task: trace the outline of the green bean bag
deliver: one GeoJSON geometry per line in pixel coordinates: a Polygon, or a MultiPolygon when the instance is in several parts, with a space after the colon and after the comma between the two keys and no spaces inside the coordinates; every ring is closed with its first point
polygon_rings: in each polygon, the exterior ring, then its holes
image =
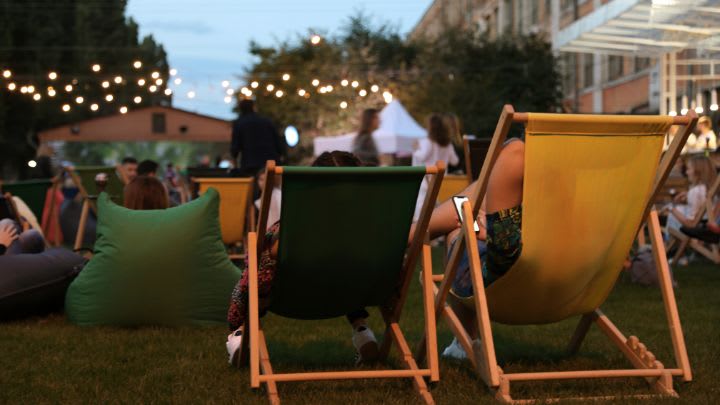
{"type": "Polygon", "coordinates": [[[79,325],[171,325],[225,322],[230,295],[241,274],[228,258],[221,237],[218,217],[219,195],[212,187],[201,197],[184,205],[163,210],[133,211],[117,205],[103,192],[98,199],[98,236],[93,257],[68,289],[65,305],[68,320],[79,325]]]}

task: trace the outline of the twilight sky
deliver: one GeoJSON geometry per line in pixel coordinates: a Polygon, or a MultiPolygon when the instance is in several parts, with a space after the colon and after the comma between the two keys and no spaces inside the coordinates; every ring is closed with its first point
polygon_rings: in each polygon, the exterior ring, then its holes
{"type": "Polygon", "coordinates": [[[240,78],[245,68],[253,62],[247,50],[250,39],[265,45],[271,45],[281,40],[290,38],[316,30],[321,33],[336,33],[347,17],[358,11],[362,11],[372,16],[376,22],[386,21],[397,26],[401,33],[406,33],[417,23],[432,0],[212,0],[130,0],[128,4],[128,15],[133,17],[140,25],[141,35],[151,34],[165,46],[170,65],[178,71],[177,75],[182,81],[181,85],[170,84],[175,93],[173,103],[177,107],[223,118],[233,118],[232,105],[224,102],[224,90],[220,84],[227,79],[235,89],[242,83],[240,78]],[[197,95],[191,99],[186,95],[192,90],[197,95]]]}

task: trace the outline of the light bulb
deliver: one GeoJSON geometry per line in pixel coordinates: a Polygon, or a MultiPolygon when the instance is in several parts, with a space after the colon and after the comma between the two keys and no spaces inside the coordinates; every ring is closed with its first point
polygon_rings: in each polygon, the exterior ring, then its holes
{"type": "Polygon", "coordinates": [[[174,84],[176,85],[180,85],[182,83],[182,79],[180,78],[175,78],[174,80],[174,84]]]}
{"type": "Polygon", "coordinates": [[[319,85],[320,81],[317,79],[313,79],[312,81],[312,85],[316,87],[319,85]]]}
{"type": "Polygon", "coordinates": [[[282,90],[277,90],[275,94],[276,97],[279,98],[283,97],[284,93],[282,90]]]}
{"type": "Polygon", "coordinates": [[[152,71],[151,77],[154,79],[156,79],[160,77],[160,73],[156,71],[154,71],[153,73],[152,71]]]}
{"type": "Polygon", "coordinates": [[[134,102],[134,103],[138,104],[142,102],[142,97],[138,96],[136,96],[136,98],[135,96],[133,100],[134,102]]]}
{"type": "Polygon", "coordinates": [[[347,108],[348,104],[346,101],[342,101],[340,104],[340,108],[345,109],[347,108]]]}
{"type": "Polygon", "coordinates": [[[145,79],[139,79],[137,82],[138,86],[144,86],[146,83],[145,79]]]}
{"type": "Polygon", "coordinates": [[[138,60],[136,60],[135,62],[134,60],[133,67],[136,69],[140,69],[142,66],[142,62],[138,60]]]}
{"type": "Polygon", "coordinates": [[[177,69],[173,69],[175,68],[171,69],[170,70],[169,72],[170,76],[174,76],[177,75],[177,69]]]}
{"type": "Polygon", "coordinates": [[[99,109],[99,105],[95,103],[91,104],[90,107],[91,111],[97,111],[99,109]]]}
{"type": "Polygon", "coordinates": [[[66,112],[70,111],[70,107],[71,108],[69,104],[64,104],[62,107],[62,111],[66,112]]]}
{"type": "Polygon", "coordinates": [[[315,34],[311,36],[310,41],[312,45],[318,45],[321,41],[322,39],[320,35],[316,34],[315,34]]]}
{"type": "Polygon", "coordinates": [[[193,99],[196,95],[197,94],[193,91],[189,91],[187,94],[187,97],[191,99],[193,99]]]}
{"type": "Polygon", "coordinates": [[[121,108],[120,106],[119,112],[122,114],[126,114],[128,112],[128,108],[126,106],[122,106],[121,108]]]}
{"type": "Polygon", "coordinates": [[[274,90],[274,88],[275,88],[273,84],[269,84],[266,86],[266,90],[270,92],[274,90]]]}
{"type": "Polygon", "coordinates": [[[367,95],[367,91],[365,89],[361,89],[359,92],[359,94],[361,97],[365,97],[367,95]]]}
{"type": "Polygon", "coordinates": [[[157,91],[157,86],[153,85],[151,85],[148,89],[149,91],[154,93],[155,92],[157,91]]]}
{"type": "Polygon", "coordinates": [[[105,96],[105,100],[108,102],[112,102],[114,98],[112,94],[109,94],[105,96]]]}
{"type": "Polygon", "coordinates": [[[92,71],[95,72],[99,72],[101,70],[101,66],[98,64],[93,64],[92,67],[92,71]]]}
{"type": "Polygon", "coordinates": [[[288,81],[290,78],[290,74],[286,73],[284,75],[283,73],[282,80],[284,81],[288,81]]]}
{"type": "Polygon", "coordinates": [[[230,84],[228,80],[225,80],[221,82],[222,87],[225,88],[229,87],[230,84]]]}
{"type": "Polygon", "coordinates": [[[41,95],[38,93],[37,93],[33,95],[33,98],[35,101],[39,101],[41,99],[41,95]]]}
{"type": "Polygon", "coordinates": [[[302,97],[303,96],[305,95],[306,91],[304,89],[300,89],[299,91],[298,89],[298,95],[302,97]]]}
{"type": "Polygon", "coordinates": [[[101,84],[102,87],[105,88],[109,88],[110,84],[110,82],[108,81],[103,81],[101,84]]]}
{"type": "Polygon", "coordinates": [[[164,94],[168,96],[172,95],[173,93],[173,92],[170,88],[166,88],[164,91],[164,94]]]}
{"type": "Polygon", "coordinates": [[[2,75],[3,75],[4,79],[5,77],[6,79],[11,77],[12,76],[12,72],[9,70],[4,70],[2,75]]]}
{"type": "Polygon", "coordinates": [[[341,86],[346,87],[349,83],[350,82],[346,79],[343,79],[341,82],[341,86]]]}
{"type": "Polygon", "coordinates": [[[379,91],[379,86],[377,85],[372,85],[371,87],[371,91],[374,92],[374,93],[379,91]]]}
{"type": "Polygon", "coordinates": [[[357,88],[359,86],[359,82],[357,81],[353,81],[351,84],[351,85],[353,88],[357,88]]]}
{"type": "Polygon", "coordinates": [[[253,88],[257,88],[259,85],[260,84],[256,81],[254,81],[251,83],[251,87],[253,88]]]}
{"type": "Polygon", "coordinates": [[[57,79],[58,76],[56,72],[51,72],[48,74],[48,78],[51,80],[53,80],[57,79]]]}
{"type": "Polygon", "coordinates": [[[82,104],[84,102],[84,98],[81,96],[77,96],[75,100],[77,104],[82,104]]]}
{"type": "Polygon", "coordinates": [[[122,81],[122,77],[120,76],[116,76],[114,79],[114,81],[116,84],[120,84],[122,81]]]}

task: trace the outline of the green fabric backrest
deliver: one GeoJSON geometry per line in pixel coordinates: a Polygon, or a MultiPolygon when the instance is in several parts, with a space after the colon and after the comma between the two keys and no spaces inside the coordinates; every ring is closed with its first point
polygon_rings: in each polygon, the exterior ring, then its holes
{"type": "Polygon", "coordinates": [[[49,179],[43,179],[39,180],[31,180],[2,185],[2,192],[10,192],[11,194],[20,198],[24,201],[35,215],[38,221],[42,221],[42,217],[48,189],[52,186],[52,181],[49,179]]]}
{"type": "Polygon", "coordinates": [[[222,242],[218,217],[219,197],[216,190],[211,189],[194,201],[166,210],[133,211],[114,204],[104,192],[98,199],[98,238],[95,244],[95,254],[69,288],[66,295],[65,307],[69,321],[81,325],[161,325],[225,323],[229,300],[233,289],[240,277],[240,270],[230,262],[222,242]]]}
{"type": "Polygon", "coordinates": [[[90,196],[98,196],[98,190],[95,183],[95,176],[100,173],[106,173],[108,176],[108,181],[105,190],[110,196],[114,202],[122,205],[124,194],[124,185],[117,173],[115,166],[86,166],[84,167],[75,167],[73,171],[77,174],[81,181],[82,185],[90,196]]]}
{"type": "Polygon", "coordinates": [[[397,286],[420,184],[425,174],[425,167],[361,168],[283,167],[282,201],[277,273],[273,283],[270,310],[279,315],[300,319],[324,319],[343,315],[363,307],[385,304],[397,286]]]}

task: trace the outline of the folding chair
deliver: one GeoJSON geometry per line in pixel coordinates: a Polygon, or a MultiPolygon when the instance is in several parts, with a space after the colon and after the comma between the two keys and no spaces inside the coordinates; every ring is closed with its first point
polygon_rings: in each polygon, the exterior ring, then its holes
{"type": "Polygon", "coordinates": [[[9,193],[22,199],[38,219],[42,218],[48,189],[53,185],[53,179],[43,179],[41,180],[30,180],[11,183],[2,183],[2,191],[5,193],[9,193]]]}
{"type": "MultiPolygon", "coordinates": [[[[712,244],[706,248],[701,241],[691,238],[678,229],[672,228],[668,228],[669,233],[674,238],[668,243],[667,250],[669,250],[677,244],[677,250],[672,263],[678,263],[678,261],[683,255],[688,246],[692,248],[716,263],[720,262],[720,255],[716,244],[712,244]]],[[[720,188],[720,175],[718,175],[707,192],[705,204],[701,208],[696,214],[689,227],[695,227],[699,225],[704,217],[712,208],[714,204],[714,198],[720,188]]]]}
{"type": "Polygon", "coordinates": [[[276,382],[342,379],[389,378],[410,378],[426,404],[434,403],[423,377],[439,380],[435,323],[430,285],[431,269],[430,245],[425,240],[430,216],[445,169],[442,161],[431,167],[275,167],[274,162],[268,162],[258,229],[266,229],[269,202],[276,175],[282,177],[282,209],[276,274],[273,284],[270,311],[281,316],[298,319],[327,319],[341,316],[363,307],[379,306],[387,328],[380,349],[380,360],[386,359],[393,343],[399,349],[404,370],[373,370],[276,374],[272,368],[258,311],[258,257],[263,242],[254,231],[249,234],[249,325],[245,326],[243,344],[249,343],[251,386],[256,389],[265,382],[271,403],[279,404],[276,382]],[[429,360],[427,369],[417,367],[399,324],[400,316],[417,260],[421,252],[424,279],[425,331],[430,338],[425,346],[429,360]],[[410,244],[408,238],[420,183],[426,175],[430,175],[428,192],[410,244]]]}
{"type": "Polygon", "coordinates": [[[459,193],[469,186],[470,182],[467,175],[449,175],[451,174],[444,176],[442,185],[441,185],[437,201],[440,202],[450,199],[453,196],[459,193]]]}
{"type": "MultiPolygon", "coordinates": [[[[673,376],[681,376],[684,381],[690,381],[692,377],[656,210],[652,210],[652,202],[697,120],[693,111],[689,117],[641,116],[617,116],[515,113],[511,106],[504,106],[487,159],[483,165],[476,194],[463,206],[464,218],[475,218],[486,193],[489,176],[512,123],[526,123],[522,212],[522,251],[516,263],[499,280],[484,288],[480,260],[475,239],[471,220],[462,224],[463,233],[452,251],[436,294],[435,309],[437,315],[446,319],[462,347],[477,358],[470,358],[481,378],[495,393],[498,400],[508,403],[515,402],[510,394],[510,382],[524,381],[599,378],[644,377],[658,394],[676,396],[673,386],[673,376]],[[633,365],[633,369],[506,373],[497,364],[490,321],[515,325],[553,323],[578,315],[582,317],[569,346],[570,353],[576,353],[593,322],[633,365]],[[626,338],[599,308],[612,290],[640,226],[646,217],[677,365],[668,369],[634,336],[626,338]],[[468,334],[446,301],[459,260],[467,245],[474,291],[473,303],[481,340],[474,350],[468,334]],[[669,150],[660,161],[664,135],[670,125],[682,125],[669,150]]],[[[416,355],[420,361],[425,353],[418,351],[416,355]]]]}
{"type": "Polygon", "coordinates": [[[470,183],[477,179],[486,157],[492,140],[490,139],[483,139],[470,135],[463,135],[463,146],[467,176],[470,183]]]}
{"type": "Polygon", "coordinates": [[[219,216],[223,243],[231,249],[230,259],[243,259],[246,255],[246,236],[248,231],[255,229],[255,219],[254,206],[252,202],[254,177],[248,178],[192,178],[193,183],[198,184],[199,194],[203,194],[210,187],[215,188],[220,196],[220,205],[219,216]],[[241,244],[244,252],[240,254],[231,252],[238,249],[241,244]]]}
{"type": "Polygon", "coordinates": [[[124,185],[128,183],[123,170],[116,166],[89,166],[85,167],[70,167],[65,169],[78,189],[83,201],[82,209],[77,232],[74,245],[75,250],[81,249],[84,236],[85,228],[90,209],[97,214],[97,208],[95,202],[100,192],[103,191],[107,192],[111,199],[118,204],[122,205],[124,194],[124,185]],[[103,190],[99,190],[98,186],[95,181],[96,175],[103,173],[107,175],[107,183],[103,190]]]}

